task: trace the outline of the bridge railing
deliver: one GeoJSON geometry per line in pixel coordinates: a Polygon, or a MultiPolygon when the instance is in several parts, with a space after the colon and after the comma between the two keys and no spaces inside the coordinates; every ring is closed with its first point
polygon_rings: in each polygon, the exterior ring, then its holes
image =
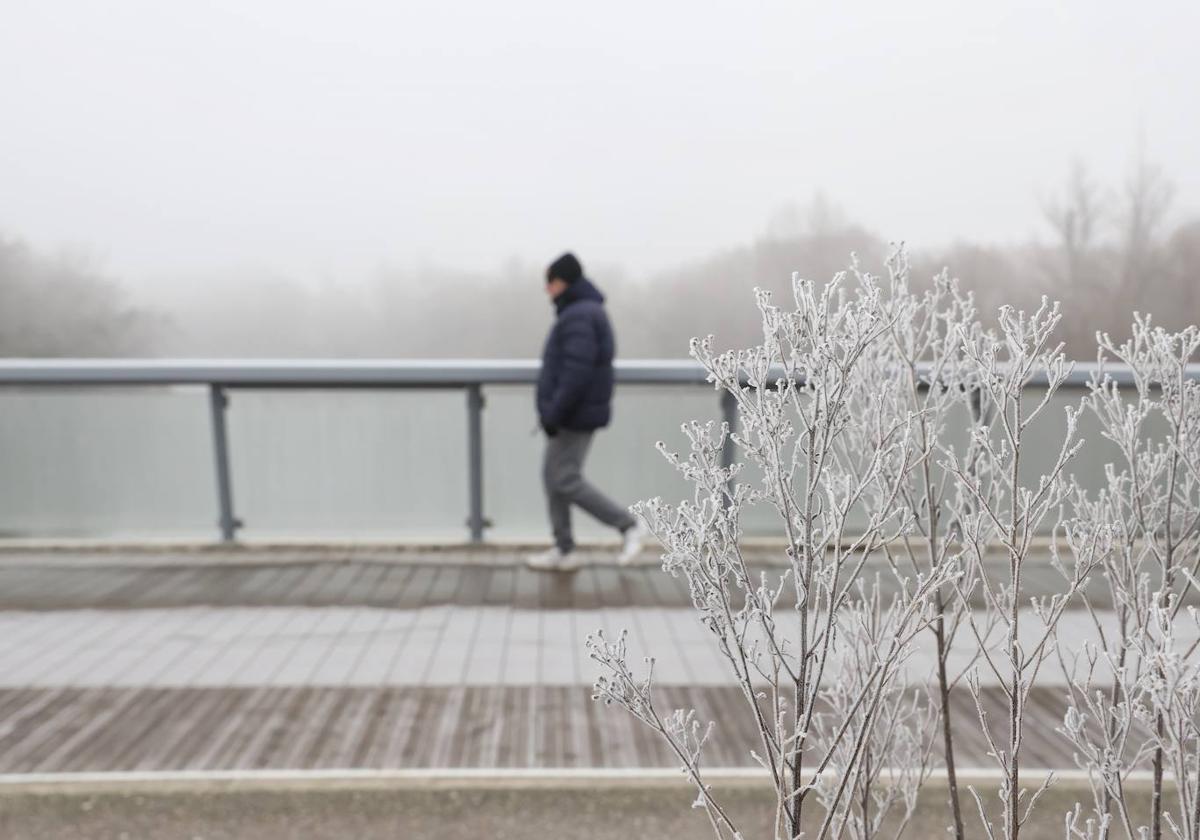
{"type": "MultiPolygon", "coordinates": [[[[471,542],[482,542],[488,524],[484,494],[484,387],[499,385],[534,385],[539,374],[539,362],[528,360],[200,360],[0,359],[0,387],[64,388],[71,387],[203,386],[207,388],[220,539],[233,542],[242,524],[237,514],[230,460],[231,439],[227,422],[228,394],[235,390],[297,389],[302,390],[355,389],[458,390],[465,394],[467,474],[466,525],[471,542]]],[[[705,370],[692,361],[627,360],[615,365],[618,384],[709,387],[705,370]]],[[[1096,370],[1094,364],[1077,364],[1066,383],[1068,389],[1084,389],[1096,370]]],[[[722,418],[734,426],[737,420],[735,401],[722,391],[719,399],[722,418]]],[[[1130,382],[1129,371],[1111,366],[1105,369],[1119,381],[1130,382]]],[[[727,462],[734,456],[731,447],[724,453],[727,462]]]]}

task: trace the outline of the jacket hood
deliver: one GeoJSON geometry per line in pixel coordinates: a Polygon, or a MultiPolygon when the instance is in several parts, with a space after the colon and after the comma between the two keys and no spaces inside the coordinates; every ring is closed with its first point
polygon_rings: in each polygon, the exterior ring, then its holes
{"type": "Polygon", "coordinates": [[[570,284],[553,302],[556,309],[560,314],[567,307],[573,303],[585,300],[590,300],[600,303],[604,303],[605,297],[593,283],[585,277],[581,278],[570,284]]]}

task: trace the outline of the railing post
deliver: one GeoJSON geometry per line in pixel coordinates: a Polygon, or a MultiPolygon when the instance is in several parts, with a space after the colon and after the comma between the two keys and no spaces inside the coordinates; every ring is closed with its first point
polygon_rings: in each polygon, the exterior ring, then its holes
{"type": "Polygon", "coordinates": [[[224,388],[214,383],[209,386],[211,421],[213,436],[220,532],[223,542],[233,542],[236,537],[236,531],[242,524],[234,514],[228,447],[228,439],[226,425],[226,409],[229,401],[224,388]]]}
{"type": "MultiPolygon", "coordinates": [[[[722,390],[720,402],[723,421],[728,425],[730,434],[737,432],[738,420],[738,411],[736,395],[727,390],[722,390]]],[[[734,462],[734,443],[730,436],[727,436],[724,441],[721,454],[721,467],[728,469],[734,462]]],[[[727,492],[732,494],[733,482],[732,477],[727,483],[727,492]]]]}
{"type": "Polygon", "coordinates": [[[481,384],[476,383],[467,386],[468,438],[468,478],[469,504],[468,525],[471,543],[481,543],[483,539],[484,529],[487,524],[483,511],[483,465],[482,414],[484,403],[481,384]]]}

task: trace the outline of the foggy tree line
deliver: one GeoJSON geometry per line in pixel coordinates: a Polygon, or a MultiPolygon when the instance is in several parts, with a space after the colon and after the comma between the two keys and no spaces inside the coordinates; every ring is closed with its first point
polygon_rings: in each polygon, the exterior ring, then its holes
{"type": "Polygon", "coordinates": [[[133,306],[127,294],[118,283],[98,273],[83,261],[66,256],[48,256],[36,252],[21,241],[0,235],[0,356],[106,356],[141,355],[154,352],[153,317],[133,306]]]}
{"type": "MultiPolygon", "coordinates": [[[[439,268],[382,268],[368,282],[313,285],[248,273],[201,283],[163,303],[140,303],[129,290],[79,259],[38,253],[19,240],[0,236],[0,356],[534,357],[552,313],[541,288],[542,263],[511,261],[492,273],[439,268]]],[[[993,313],[1002,300],[1034,309],[1044,293],[1061,300],[1066,314],[1063,336],[1071,356],[1090,358],[1097,329],[1123,336],[1130,311],[1154,311],[1169,330],[1200,322],[1200,216],[1172,220],[1172,184],[1158,167],[1140,161],[1119,185],[1102,185],[1077,164],[1056,193],[1031,208],[1043,218],[1042,237],[1022,244],[984,244],[961,241],[933,250],[909,242],[914,277],[928,281],[945,266],[976,290],[981,312],[993,313]]],[[[761,327],[738,305],[755,285],[783,294],[793,270],[818,279],[845,267],[846,254],[854,250],[866,266],[881,266],[891,246],[882,236],[846,218],[819,195],[808,207],[790,207],[776,213],[759,239],[650,275],[606,265],[594,255],[582,254],[589,273],[609,298],[623,357],[682,357],[697,324],[717,325],[722,344],[751,344],[761,327]]]]}

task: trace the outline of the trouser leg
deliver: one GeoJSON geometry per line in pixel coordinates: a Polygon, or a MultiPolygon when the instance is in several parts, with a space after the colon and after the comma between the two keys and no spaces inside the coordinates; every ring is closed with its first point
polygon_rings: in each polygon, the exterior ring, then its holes
{"type": "Polygon", "coordinates": [[[559,491],[557,477],[565,471],[564,459],[568,457],[561,442],[562,432],[557,435],[547,439],[543,463],[543,481],[551,530],[556,546],[565,553],[572,551],[574,547],[569,499],[559,491]]]}
{"type": "Polygon", "coordinates": [[[601,522],[622,531],[626,530],[636,524],[636,520],[626,509],[610,499],[584,478],[582,471],[584,462],[592,440],[592,433],[562,430],[548,443],[543,475],[551,508],[551,519],[558,545],[563,549],[564,541],[559,539],[559,521],[565,522],[566,541],[573,547],[570,535],[569,504],[577,505],[601,522]],[[556,520],[556,508],[565,501],[567,508],[565,514],[558,514],[562,520],[556,520]]]}

